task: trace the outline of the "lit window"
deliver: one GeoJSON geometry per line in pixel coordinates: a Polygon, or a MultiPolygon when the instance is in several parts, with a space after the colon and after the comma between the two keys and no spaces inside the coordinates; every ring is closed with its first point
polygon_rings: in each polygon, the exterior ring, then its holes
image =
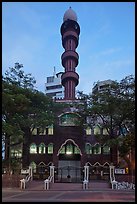
{"type": "Polygon", "coordinates": [[[91,129],[92,128],[88,127],[86,129],[86,135],[91,135],[91,129]]]}
{"type": "Polygon", "coordinates": [[[109,154],[110,152],[110,147],[106,146],[103,146],[103,154],[109,154]]]}
{"type": "Polygon", "coordinates": [[[30,163],[31,168],[32,166],[33,173],[36,173],[36,163],[34,161],[30,163]]]}
{"type": "Polygon", "coordinates": [[[39,135],[46,135],[46,129],[42,128],[39,128],[39,135]]]}
{"type": "Polygon", "coordinates": [[[52,125],[48,127],[48,135],[53,135],[53,125],[52,125]]]}
{"type": "Polygon", "coordinates": [[[65,113],[67,114],[63,114],[60,118],[60,123],[58,123],[62,126],[78,126],[79,124],[79,116],[77,114],[71,113],[65,113]]]}
{"type": "Polygon", "coordinates": [[[66,149],[66,154],[73,154],[73,148],[72,144],[67,144],[66,149]]]}
{"type": "Polygon", "coordinates": [[[53,154],[53,144],[51,142],[48,146],[48,154],[53,154]]]}
{"type": "Polygon", "coordinates": [[[80,154],[80,149],[76,146],[74,146],[74,154],[80,154]]]}
{"type": "Polygon", "coordinates": [[[92,154],[92,148],[91,144],[87,143],[86,142],[85,147],[86,154],[92,154]]]}
{"type": "Polygon", "coordinates": [[[109,135],[109,134],[106,128],[103,128],[103,135],[109,135]]]}
{"type": "Polygon", "coordinates": [[[37,128],[32,129],[34,130],[31,129],[32,133],[32,135],[37,135],[37,128]]]}
{"type": "Polygon", "coordinates": [[[96,126],[94,129],[94,135],[97,135],[101,133],[99,126],[96,126]]]}
{"type": "Polygon", "coordinates": [[[36,154],[37,152],[37,147],[35,143],[34,143],[30,145],[30,153],[32,154],[36,154]]]}
{"type": "Polygon", "coordinates": [[[101,154],[101,146],[98,144],[94,146],[93,151],[94,154],[101,154]]]}
{"type": "Polygon", "coordinates": [[[61,154],[65,154],[65,146],[63,146],[60,151],[59,153],[61,154]]]}
{"type": "Polygon", "coordinates": [[[17,157],[15,158],[21,158],[22,156],[22,150],[19,146],[19,148],[16,147],[16,149],[11,148],[10,153],[11,157],[13,158],[17,157]]]}
{"type": "Polygon", "coordinates": [[[39,154],[45,154],[45,152],[46,148],[44,143],[41,143],[39,146],[39,154]]]}

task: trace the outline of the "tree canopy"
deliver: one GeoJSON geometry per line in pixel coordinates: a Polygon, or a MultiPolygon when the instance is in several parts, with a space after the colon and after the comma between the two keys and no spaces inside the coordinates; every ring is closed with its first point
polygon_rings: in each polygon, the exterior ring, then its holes
{"type": "Polygon", "coordinates": [[[18,63],[15,63],[15,66],[6,71],[5,75],[2,78],[2,140],[6,148],[5,153],[6,159],[10,158],[10,148],[15,147],[24,142],[25,136],[25,131],[27,128],[32,130],[37,127],[42,128],[46,127],[53,124],[55,117],[55,110],[62,104],[55,104],[54,101],[43,93],[35,89],[35,85],[36,81],[30,74],[25,74],[23,70],[22,71],[23,66],[18,63]]]}
{"type": "Polygon", "coordinates": [[[110,85],[105,87],[100,90],[97,89],[98,82],[97,81],[96,86],[92,93],[93,94],[86,95],[81,92],[78,94],[83,102],[84,106],[81,105],[81,112],[85,120],[85,126],[90,126],[92,129],[96,124],[100,124],[101,127],[106,129],[108,134],[106,135],[96,135],[96,138],[103,144],[105,143],[112,147],[116,145],[119,151],[121,157],[125,159],[127,163],[130,163],[128,154],[129,154],[131,150],[134,152],[135,146],[135,79],[133,75],[127,76],[119,82],[115,81],[111,81],[110,85]]]}

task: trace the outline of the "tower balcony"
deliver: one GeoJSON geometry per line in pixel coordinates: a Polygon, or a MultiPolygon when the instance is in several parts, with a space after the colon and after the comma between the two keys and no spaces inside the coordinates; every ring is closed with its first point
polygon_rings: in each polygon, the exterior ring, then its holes
{"type": "Polygon", "coordinates": [[[78,53],[72,50],[67,50],[69,51],[65,51],[62,55],[61,58],[63,67],[65,67],[65,63],[67,59],[74,59],[76,64],[75,66],[79,65],[78,64],[78,61],[79,57],[78,53]]]}
{"type": "Polygon", "coordinates": [[[62,39],[62,44],[65,49],[65,44],[66,40],[70,39],[74,39],[75,41],[76,47],[74,48],[77,48],[78,44],[79,37],[77,33],[71,30],[69,31],[67,31],[63,34],[62,39]]]}
{"type": "Polygon", "coordinates": [[[71,71],[63,73],[61,77],[63,87],[64,85],[67,80],[71,80],[75,81],[75,86],[77,86],[79,82],[79,76],[76,72],[72,72],[71,71]]]}

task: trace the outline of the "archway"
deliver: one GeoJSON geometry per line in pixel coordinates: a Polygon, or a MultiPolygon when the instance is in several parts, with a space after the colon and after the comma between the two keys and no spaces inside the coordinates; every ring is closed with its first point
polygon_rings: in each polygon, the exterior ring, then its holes
{"type": "Polygon", "coordinates": [[[83,168],[81,168],[81,156],[82,154],[80,149],[76,143],[72,139],[68,139],[62,144],[59,150],[57,155],[58,157],[58,168],[55,169],[56,173],[56,175],[55,180],[59,182],[80,182],[83,178],[83,168]]]}

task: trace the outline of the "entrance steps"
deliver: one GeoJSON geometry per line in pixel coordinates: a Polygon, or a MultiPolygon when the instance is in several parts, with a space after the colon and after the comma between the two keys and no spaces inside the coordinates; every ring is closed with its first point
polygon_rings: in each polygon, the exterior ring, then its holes
{"type": "MultiPolygon", "coordinates": [[[[50,187],[48,191],[50,190],[51,191],[75,191],[79,190],[79,191],[83,190],[83,186],[82,182],[80,183],[50,183],[50,187]]],[[[111,189],[109,184],[108,182],[96,181],[98,182],[94,181],[92,182],[93,181],[89,182],[89,188],[86,190],[106,190],[111,189]]],[[[30,182],[26,188],[26,190],[39,191],[43,191],[44,189],[44,181],[36,181],[34,180],[30,182]]]]}

